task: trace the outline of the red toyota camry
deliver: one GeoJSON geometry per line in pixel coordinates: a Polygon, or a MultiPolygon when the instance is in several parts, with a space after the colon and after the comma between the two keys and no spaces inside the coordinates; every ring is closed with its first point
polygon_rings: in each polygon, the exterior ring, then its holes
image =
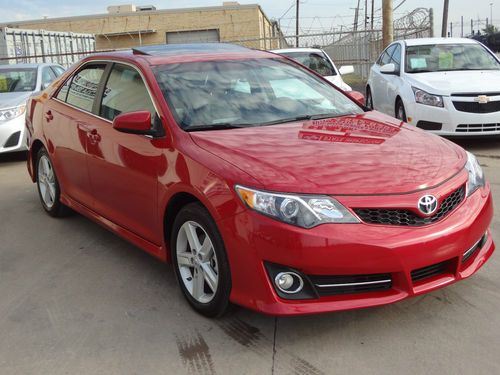
{"type": "Polygon", "coordinates": [[[451,142],[365,108],[307,68],[279,55],[223,44],[146,46],[127,52],[100,54],[82,60],[41,94],[31,99],[27,107],[27,125],[29,136],[29,172],[38,189],[42,206],[50,216],[63,216],[70,208],[88,217],[165,262],[172,262],[182,291],[193,308],[208,316],[220,316],[232,303],[274,315],[309,314],[383,305],[440,288],[472,275],[489,259],[495,247],[488,229],[493,212],[490,188],[475,157],[451,142]]]}

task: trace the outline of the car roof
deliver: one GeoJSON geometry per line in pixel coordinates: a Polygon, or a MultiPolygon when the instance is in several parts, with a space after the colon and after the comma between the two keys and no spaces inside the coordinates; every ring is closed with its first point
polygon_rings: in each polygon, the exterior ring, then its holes
{"type": "Polygon", "coordinates": [[[0,65],[0,69],[4,69],[21,68],[30,68],[34,69],[39,67],[42,66],[52,66],[56,65],[59,66],[59,64],[53,63],[37,63],[33,64],[21,63],[19,64],[6,64],[0,65]]]}
{"type": "Polygon", "coordinates": [[[474,44],[478,42],[474,40],[466,38],[419,38],[415,39],[410,39],[404,40],[407,46],[429,45],[434,44],[474,44]]]}
{"type": "Polygon", "coordinates": [[[323,52],[323,50],[318,48],[290,48],[286,49],[278,49],[270,50],[270,52],[277,53],[281,53],[300,52],[310,53],[313,52],[323,52]]]}
{"type": "Polygon", "coordinates": [[[88,60],[105,60],[119,58],[130,60],[146,60],[148,64],[153,65],[199,61],[237,59],[266,58],[276,58],[278,55],[264,51],[256,50],[232,44],[224,43],[196,43],[192,44],[153,45],[137,47],[127,50],[99,53],[91,55],[88,60]]]}

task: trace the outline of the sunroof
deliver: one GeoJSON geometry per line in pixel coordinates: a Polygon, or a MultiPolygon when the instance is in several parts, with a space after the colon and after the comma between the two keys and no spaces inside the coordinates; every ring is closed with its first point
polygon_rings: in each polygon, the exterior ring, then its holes
{"type": "Polygon", "coordinates": [[[166,55],[188,53],[206,53],[229,52],[240,52],[249,51],[249,49],[239,45],[223,43],[195,43],[191,44],[176,44],[154,45],[137,47],[132,49],[134,54],[151,55],[151,56],[158,55],[166,55]]]}

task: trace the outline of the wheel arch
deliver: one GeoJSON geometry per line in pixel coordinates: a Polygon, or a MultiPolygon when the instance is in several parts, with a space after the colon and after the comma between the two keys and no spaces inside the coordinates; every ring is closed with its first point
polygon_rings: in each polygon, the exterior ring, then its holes
{"type": "Polygon", "coordinates": [[[43,143],[43,142],[38,139],[34,140],[29,150],[30,156],[29,161],[30,159],[30,165],[32,172],[32,178],[33,182],[36,182],[37,178],[36,168],[37,158],[38,153],[41,149],[45,147],[43,143]]]}

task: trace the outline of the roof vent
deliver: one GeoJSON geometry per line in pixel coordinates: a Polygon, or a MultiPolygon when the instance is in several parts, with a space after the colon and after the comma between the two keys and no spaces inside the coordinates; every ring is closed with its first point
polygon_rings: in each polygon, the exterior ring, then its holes
{"type": "Polygon", "coordinates": [[[154,11],[158,9],[155,6],[151,5],[145,5],[143,6],[137,6],[136,9],[137,12],[148,11],[154,11]]]}

